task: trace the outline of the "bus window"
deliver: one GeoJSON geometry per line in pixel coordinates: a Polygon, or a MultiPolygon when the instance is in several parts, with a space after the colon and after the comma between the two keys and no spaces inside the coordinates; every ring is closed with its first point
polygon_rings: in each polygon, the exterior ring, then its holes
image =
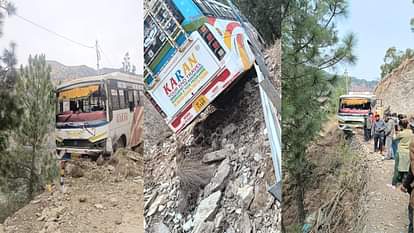
{"type": "Polygon", "coordinates": [[[155,56],[161,49],[165,43],[166,39],[164,33],[161,32],[161,30],[152,19],[148,14],[144,22],[144,55],[145,63],[149,64],[154,58],[155,56]]]}
{"type": "Polygon", "coordinates": [[[184,18],[182,14],[178,11],[176,5],[171,1],[173,0],[166,0],[165,2],[167,6],[170,10],[177,21],[181,24],[184,20],[184,18]]]}
{"type": "Polygon", "coordinates": [[[119,110],[120,108],[118,95],[118,91],[115,89],[111,89],[112,105],[112,110],[119,110]]]}
{"type": "Polygon", "coordinates": [[[133,111],[134,107],[135,107],[134,96],[133,90],[129,90],[127,91],[128,105],[130,109],[130,111],[133,111]]]}
{"type": "Polygon", "coordinates": [[[118,90],[119,94],[119,98],[120,102],[119,107],[120,109],[124,109],[127,108],[125,101],[125,99],[124,90],[120,89],[118,90]]]}
{"type": "Polygon", "coordinates": [[[58,108],[57,114],[65,114],[71,112],[88,113],[98,111],[106,111],[105,100],[105,93],[102,87],[95,85],[90,85],[92,86],[87,86],[60,91],[57,95],[58,101],[58,108]]]}
{"type": "Polygon", "coordinates": [[[141,106],[139,92],[138,90],[134,90],[133,92],[135,101],[136,101],[136,106],[141,106]]]}

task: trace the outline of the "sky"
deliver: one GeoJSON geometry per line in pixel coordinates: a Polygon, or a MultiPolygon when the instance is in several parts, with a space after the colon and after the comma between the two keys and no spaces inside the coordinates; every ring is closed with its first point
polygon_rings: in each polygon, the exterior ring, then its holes
{"type": "Polygon", "coordinates": [[[358,58],[358,63],[354,66],[341,67],[342,71],[346,68],[350,76],[371,80],[380,78],[380,65],[383,64],[383,60],[386,50],[393,46],[400,50],[404,50],[407,48],[414,48],[414,34],[411,30],[410,25],[410,20],[414,15],[414,5],[411,0],[350,0],[349,14],[347,19],[341,19],[337,21],[339,31],[341,35],[351,32],[355,33],[357,37],[357,46],[354,52],[358,58]]]}
{"type": "MultiPolygon", "coordinates": [[[[103,0],[10,0],[17,8],[17,14],[68,38],[89,46],[94,46],[97,39],[102,51],[100,67],[117,68],[122,67],[122,63],[125,53],[129,52],[131,63],[137,67],[137,72],[142,74],[143,70],[143,0],[125,0],[121,1],[103,0]]],[[[17,44],[17,56],[19,64],[27,64],[28,55],[44,53],[47,60],[55,60],[65,65],[86,65],[96,69],[96,54],[95,49],[87,48],[68,41],[35,26],[15,16],[6,18],[3,30],[4,35],[0,39],[0,50],[7,48],[11,40],[17,44]]]]}

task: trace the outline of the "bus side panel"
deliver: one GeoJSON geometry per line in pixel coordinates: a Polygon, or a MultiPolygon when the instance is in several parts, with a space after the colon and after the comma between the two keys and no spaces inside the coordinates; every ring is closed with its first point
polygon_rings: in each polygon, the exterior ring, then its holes
{"type": "Polygon", "coordinates": [[[134,108],[133,120],[131,126],[130,139],[128,145],[128,146],[133,147],[138,146],[142,141],[143,129],[144,111],[144,107],[140,106],[134,108]]]}
{"type": "Polygon", "coordinates": [[[127,146],[128,145],[128,141],[130,137],[130,126],[132,122],[133,118],[133,114],[131,113],[129,109],[119,109],[121,110],[117,110],[113,111],[113,117],[111,123],[110,121],[109,133],[113,144],[114,144],[119,140],[122,135],[125,135],[127,141],[125,142],[127,146]]]}
{"type": "Polygon", "coordinates": [[[227,53],[223,60],[220,63],[221,71],[215,74],[215,77],[209,81],[209,83],[202,91],[199,95],[200,97],[196,98],[185,106],[181,112],[168,122],[168,124],[175,132],[179,132],[187,125],[217,97],[221,93],[241,76],[242,73],[250,69],[255,61],[255,57],[248,44],[247,35],[239,23],[233,21],[216,19],[210,17],[206,25],[220,43],[227,53]],[[199,106],[202,97],[206,102],[202,107],[197,109],[193,106],[199,106]]]}
{"type": "Polygon", "coordinates": [[[161,72],[160,79],[161,80],[154,89],[148,91],[152,97],[166,114],[167,115],[166,120],[169,121],[182,109],[191,98],[199,92],[202,87],[212,79],[219,69],[220,67],[214,54],[210,50],[198,34],[194,34],[195,36],[193,44],[180,56],[183,57],[174,64],[169,64],[165,70],[161,72]]]}
{"type": "Polygon", "coordinates": [[[255,57],[249,46],[248,41],[248,36],[247,34],[239,22],[228,20],[218,19],[209,17],[208,21],[208,25],[210,30],[216,38],[226,50],[229,54],[229,56],[226,55],[226,63],[237,67],[239,68],[234,67],[233,69],[240,69],[241,72],[249,70],[252,66],[255,60],[255,57]]]}

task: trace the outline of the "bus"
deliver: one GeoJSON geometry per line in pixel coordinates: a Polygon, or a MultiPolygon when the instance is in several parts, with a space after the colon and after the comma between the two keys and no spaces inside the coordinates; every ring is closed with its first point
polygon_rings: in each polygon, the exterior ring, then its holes
{"type": "Polygon", "coordinates": [[[381,109],[381,101],[376,99],[375,95],[368,93],[348,93],[350,94],[340,96],[339,101],[339,105],[337,114],[338,124],[339,128],[343,130],[351,130],[351,132],[353,128],[362,128],[364,125],[364,118],[368,116],[370,112],[375,113],[380,113],[381,109]]]}
{"type": "Polygon", "coordinates": [[[68,155],[81,156],[85,155],[95,157],[102,155],[107,156],[111,154],[121,147],[127,147],[134,148],[142,143],[143,106],[140,97],[143,91],[143,86],[142,77],[119,72],[115,72],[102,75],[80,78],[72,80],[58,86],[56,90],[56,127],[55,131],[56,141],[56,148],[58,155],[68,155]]]}
{"type": "Polygon", "coordinates": [[[238,11],[235,7],[222,1],[206,0],[152,0],[146,1],[144,23],[144,84],[145,94],[173,131],[178,134],[197,117],[216,97],[222,93],[247,71],[254,69],[253,65],[256,59],[253,44],[257,46],[257,41],[262,42],[260,35],[246,19],[238,11]]]}

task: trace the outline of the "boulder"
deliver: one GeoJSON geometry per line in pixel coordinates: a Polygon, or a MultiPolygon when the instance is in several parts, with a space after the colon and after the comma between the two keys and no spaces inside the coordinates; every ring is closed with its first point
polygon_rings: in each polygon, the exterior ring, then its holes
{"type": "Polygon", "coordinates": [[[223,188],[231,171],[230,161],[227,159],[222,162],[218,168],[216,173],[213,177],[210,182],[205,188],[204,193],[205,191],[205,196],[207,196],[214,192],[223,188]]]}
{"type": "Polygon", "coordinates": [[[217,162],[221,161],[225,159],[229,153],[230,152],[226,149],[221,149],[223,150],[220,150],[212,152],[205,154],[202,161],[205,163],[210,163],[217,162]]]}
{"type": "Polygon", "coordinates": [[[194,216],[194,226],[196,230],[198,226],[199,225],[209,219],[213,218],[218,207],[218,204],[220,200],[222,195],[221,191],[217,191],[201,201],[196,210],[196,214],[194,216]]]}

